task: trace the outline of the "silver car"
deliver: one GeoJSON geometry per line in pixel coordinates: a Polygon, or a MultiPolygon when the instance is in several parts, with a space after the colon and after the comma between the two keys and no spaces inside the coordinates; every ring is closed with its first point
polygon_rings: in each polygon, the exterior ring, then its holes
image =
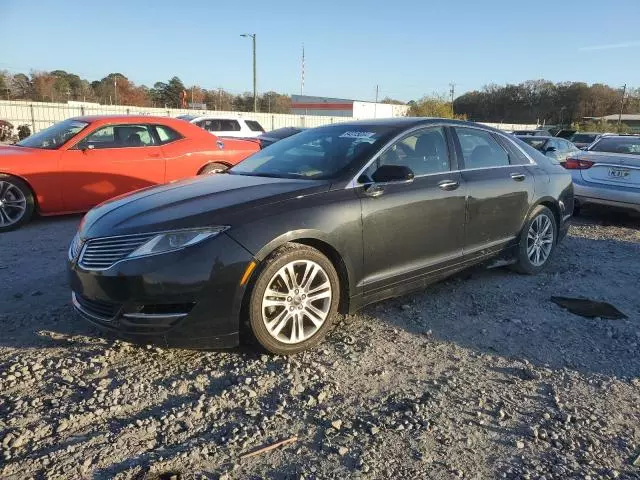
{"type": "Polygon", "coordinates": [[[547,136],[519,136],[517,137],[545,155],[555,160],[561,164],[563,164],[568,156],[574,155],[581,150],[568,140],[562,138],[547,136]]]}
{"type": "Polygon", "coordinates": [[[574,185],[576,214],[583,205],[596,204],[617,207],[633,211],[640,212],[640,135],[606,135],[601,137],[588,147],[586,151],[581,151],[574,155],[569,156],[563,166],[572,171],[574,185]]]}

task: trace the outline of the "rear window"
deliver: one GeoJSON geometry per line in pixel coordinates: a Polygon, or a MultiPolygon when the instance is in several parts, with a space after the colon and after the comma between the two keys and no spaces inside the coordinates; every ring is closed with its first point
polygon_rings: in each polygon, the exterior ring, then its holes
{"type": "Polygon", "coordinates": [[[537,150],[541,151],[543,148],[547,140],[534,137],[527,137],[525,138],[520,138],[520,141],[521,140],[537,150]]]}
{"type": "Polygon", "coordinates": [[[624,154],[629,154],[640,155],[640,137],[606,137],[601,139],[590,147],[588,151],[606,152],[624,154]]]}
{"type": "Polygon", "coordinates": [[[179,139],[183,137],[180,134],[171,128],[167,126],[161,125],[155,125],[156,132],[162,144],[166,144],[179,139]]]}
{"type": "Polygon", "coordinates": [[[576,143],[591,143],[596,139],[597,135],[598,134],[575,134],[571,137],[570,141],[576,143]]]}
{"type": "Polygon", "coordinates": [[[256,121],[250,120],[246,120],[246,123],[250,130],[254,131],[258,131],[263,132],[265,131],[260,124],[256,121]]]}

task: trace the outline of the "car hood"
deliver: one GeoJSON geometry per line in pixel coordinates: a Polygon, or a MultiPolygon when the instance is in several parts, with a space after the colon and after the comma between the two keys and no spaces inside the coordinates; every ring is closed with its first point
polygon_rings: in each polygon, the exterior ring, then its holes
{"type": "Polygon", "coordinates": [[[81,237],[87,238],[201,227],[217,225],[232,225],[245,211],[257,207],[327,191],[331,185],[328,181],[273,178],[232,174],[221,174],[198,177],[140,190],[111,200],[99,205],[87,213],[81,224],[81,237]]]}

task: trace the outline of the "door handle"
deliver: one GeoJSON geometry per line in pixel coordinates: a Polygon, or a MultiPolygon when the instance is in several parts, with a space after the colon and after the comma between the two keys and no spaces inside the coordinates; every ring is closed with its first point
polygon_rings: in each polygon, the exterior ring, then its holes
{"type": "Polygon", "coordinates": [[[456,181],[448,180],[444,180],[438,183],[438,188],[449,191],[457,189],[459,187],[459,183],[456,181]]]}
{"type": "Polygon", "coordinates": [[[514,181],[522,181],[525,179],[525,175],[521,173],[513,173],[512,172],[511,177],[514,181]]]}
{"type": "Polygon", "coordinates": [[[377,197],[383,194],[384,192],[384,188],[380,185],[373,184],[365,188],[364,193],[366,195],[370,197],[377,197]]]}

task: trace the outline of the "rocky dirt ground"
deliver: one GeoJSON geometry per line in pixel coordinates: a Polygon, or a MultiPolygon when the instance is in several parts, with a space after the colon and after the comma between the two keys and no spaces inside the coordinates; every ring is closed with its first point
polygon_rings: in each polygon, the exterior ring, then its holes
{"type": "Polygon", "coordinates": [[[561,479],[640,478],[640,221],[600,214],[578,220],[546,274],[528,278],[503,269],[470,271],[421,292],[370,306],[357,315],[345,317],[319,349],[289,358],[267,356],[248,346],[229,351],[203,352],[136,346],[102,337],[73,314],[64,275],[66,249],[80,218],[39,220],[21,230],[0,237],[0,478],[9,479],[296,478],[502,478],[561,479]],[[612,303],[629,316],[627,320],[585,319],[565,311],[549,301],[551,295],[582,296],[612,303]],[[297,435],[291,444],[245,459],[240,455],[297,435]]]}

